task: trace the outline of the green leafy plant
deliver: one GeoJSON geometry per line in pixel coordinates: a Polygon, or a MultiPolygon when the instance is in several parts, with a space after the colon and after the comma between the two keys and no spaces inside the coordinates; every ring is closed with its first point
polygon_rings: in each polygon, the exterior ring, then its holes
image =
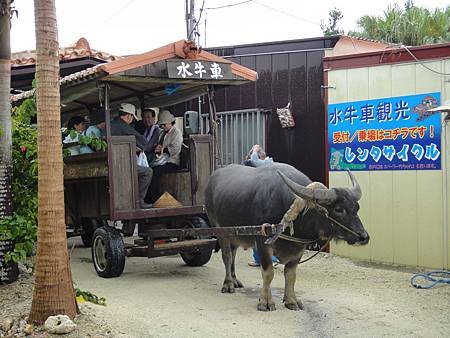
{"type": "Polygon", "coordinates": [[[106,306],[106,299],[103,297],[99,297],[96,295],[88,291],[83,291],[78,288],[75,288],[75,294],[77,299],[82,299],[85,301],[93,303],[99,305],[106,306]]]}
{"type": "Polygon", "coordinates": [[[8,261],[11,259],[15,261],[21,260],[32,253],[36,239],[37,223],[37,208],[38,204],[37,195],[37,175],[38,171],[37,160],[37,129],[32,124],[32,120],[36,114],[36,106],[34,98],[25,100],[20,106],[13,108],[12,139],[13,173],[12,192],[13,214],[0,220],[0,239],[5,240],[13,240],[15,244],[13,251],[6,253],[5,260],[8,261]]]}
{"type": "Polygon", "coordinates": [[[450,5],[443,8],[428,9],[428,8],[415,6],[413,1],[407,0],[402,8],[396,4],[387,8],[381,16],[364,15],[357,22],[358,26],[356,30],[347,34],[363,38],[374,39],[392,43],[404,44],[408,46],[412,46],[436,43],[441,43],[450,41],[450,5]]]}
{"type": "MultiPolygon", "coordinates": [[[[12,123],[12,143],[13,171],[12,192],[13,214],[0,220],[0,240],[11,240],[15,243],[13,251],[6,253],[5,258],[6,261],[12,260],[19,261],[32,254],[37,232],[38,190],[37,133],[37,129],[33,122],[36,115],[36,103],[34,97],[25,100],[20,106],[13,108],[12,123]]],[[[93,136],[79,135],[78,143],[81,145],[87,145],[96,151],[106,151],[106,140],[93,136]]],[[[69,149],[63,149],[64,156],[70,155],[69,149]]],[[[76,132],[72,131],[70,134],[72,138],[75,138],[76,132]]]]}
{"type": "Polygon", "coordinates": [[[342,20],[343,16],[342,11],[336,8],[331,9],[329,12],[328,24],[326,24],[322,21],[320,25],[320,27],[324,34],[324,36],[329,36],[343,34],[343,30],[340,30],[338,27],[339,21],[342,20]]]}
{"type": "Polygon", "coordinates": [[[107,144],[105,140],[101,138],[97,137],[93,135],[91,136],[79,134],[74,130],[71,130],[69,134],[72,139],[76,139],[78,135],[78,144],[83,146],[84,145],[89,146],[95,151],[105,151],[107,147],[107,144]]]}

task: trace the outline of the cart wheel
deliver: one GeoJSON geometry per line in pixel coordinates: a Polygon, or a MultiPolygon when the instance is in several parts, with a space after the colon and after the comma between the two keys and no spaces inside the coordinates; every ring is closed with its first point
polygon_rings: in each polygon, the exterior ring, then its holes
{"type": "Polygon", "coordinates": [[[92,253],[92,257],[95,269],[98,275],[105,278],[116,277],[120,276],[123,271],[125,264],[125,250],[123,241],[119,231],[109,226],[103,226],[96,229],[93,236],[93,242],[91,251],[92,253]]]}
{"type": "Polygon", "coordinates": [[[82,218],[81,225],[82,229],[81,230],[81,236],[80,234],[83,243],[85,247],[91,247],[94,231],[99,227],[105,225],[103,220],[92,218],[82,218]]]}
{"type": "MultiPolygon", "coordinates": [[[[212,249],[204,249],[202,250],[197,250],[192,252],[186,253],[180,253],[181,257],[185,263],[189,266],[201,266],[209,262],[212,255],[212,249]]],[[[195,217],[186,220],[184,224],[186,228],[209,228],[209,224],[201,217],[195,217]]],[[[204,237],[196,237],[199,238],[206,238],[204,237]]],[[[194,237],[189,239],[195,239],[194,237]]]]}

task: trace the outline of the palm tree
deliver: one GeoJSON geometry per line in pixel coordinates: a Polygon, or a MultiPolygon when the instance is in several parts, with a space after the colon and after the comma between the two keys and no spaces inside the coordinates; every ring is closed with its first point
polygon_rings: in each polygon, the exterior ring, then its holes
{"type": "Polygon", "coordinates": [[[38,237],[35,281],[31,312],[28,320],[42,324],[50,315],[65,314],[72,318],[76,315],[77,311],[68,256],[64,212],[63,169],[60,127],[61,126],[60,115],[59,66],[55,0],[35,0],[35,20],[36,42],[36,87],[38,134],[38,237]]]}
{"type": "Polygon", "coordinates": [[[348,34],[366,38],[380,40],[392,43],[399,43],[411,46],[450,41],[450,5],[445,9],[437,8],[431,11],[426,8],[414,6],[413,1],[407,1],[403,9],[397,5],[389,6],[381,17],[365,15],[358,20],[359,30],[348,34]]]}
{"type": "Polygon", "coordinates": [[[12,212],[11,203],[12,162],[12,146],[11,123],[10,88],[11,70],[10,29],[11,5],[13,0],[0,0],[0,190],[0,217],[10,216],[12,212]]]}

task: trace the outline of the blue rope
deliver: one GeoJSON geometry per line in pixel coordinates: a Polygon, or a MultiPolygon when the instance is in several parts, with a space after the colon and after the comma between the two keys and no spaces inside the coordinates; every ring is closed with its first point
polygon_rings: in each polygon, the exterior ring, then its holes
{"type": "Polygon", "coordinates": [[[429,289],[435,286],[439,283],[448,284],[450,285],[450,271],[438,270],[436,271],[432,271],[424,273],[419,273],[414,275],[411,279],[411,285],[416,288],[421,289],[429,289]],[[423,279],[422,284],[418,284],[415,280],[418,278],[422,278],[423,279]],[[423,284],[423,282],[430,282],[427,284],[423,284]]]}

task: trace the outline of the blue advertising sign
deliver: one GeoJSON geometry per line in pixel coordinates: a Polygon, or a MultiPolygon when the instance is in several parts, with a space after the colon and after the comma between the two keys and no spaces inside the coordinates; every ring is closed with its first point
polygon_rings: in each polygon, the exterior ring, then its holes
{"type": "Polygon", "coordinates": [[[432,93],[335,104],[328,105],[328,134],[329,156],[329,171],[348,170],[441,170],[441,120],[439,112],[427,112],[427,110],[438,106],[440,101],[440,93],[432,93]]]}

